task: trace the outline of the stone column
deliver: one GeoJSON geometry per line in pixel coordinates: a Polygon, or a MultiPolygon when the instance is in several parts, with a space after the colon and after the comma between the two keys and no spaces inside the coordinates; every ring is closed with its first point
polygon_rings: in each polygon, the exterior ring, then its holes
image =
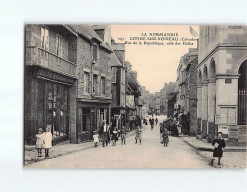
{"type": "Polygon", "coordinates": [[[204,81],[202,84],[202,138],[205,139],[207,135],[208,131],[207,133],[207,129],[208,113],[208,81],[204,81]]]}
{"type": "Polygon", "coordinates": [[[216,111],[216,104],[215,106],[216,98],[216,85],[215,80],[210,80],[208,84],[208,141],[211,142],[215,137],[215,123],[214,118],[216,111]]]}
{"type": "Polygon", "coordinates": [[[203,85],[199,84],[197,86],[197,118],[198,122],[197,135],[200,135],[201,133],[201,129],[202,113],[202,86],[203,85]]]}

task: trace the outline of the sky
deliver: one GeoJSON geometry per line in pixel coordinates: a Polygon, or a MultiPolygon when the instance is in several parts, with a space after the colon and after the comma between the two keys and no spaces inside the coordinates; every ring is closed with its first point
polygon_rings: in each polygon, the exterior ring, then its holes
{"type": "MultiPolygon", "coordinates": [[[[137,79],[141,85],[145,86],[145,87],[150,93],[159,92],[163,87],[165,82],[175,82],[177,77],[177,69],[181,56],[189,52],[189,48],[196,48],[197,46],[196,41],[190,41],[194,45],[159,45],[143,45],[144,41],[141,39],[142,45],[136,44],[125,44],[125,60],[131,62],[133,70],[137,71],[138,74],[137,79]]],[[[189,39],[193,38],[195,39],[199,37],[193,37],[190,32],[190,25],[111,25],[111,33],[112,37],[116,42],[121,43],[132,41],[129,37],[143,37],[144,33],[147,33],[146,39],[150,34],[148,33],[178,33],[179,42],[182,44],[184,42],[179,39],[183,37],[189,39]]],[[[191,25],[192,28],[199,34],[199,26],[191,25]]],[[[164,44],[168,43],[170,41],[163,41],[164,44]]],[[[161,37],[159,36],[155,36],[156,38],[161,37]]],[[[176,41],[171,41],[175,44],[176,41]]],[[[135,40],[138,42],[140,40],[135,40]]]]}

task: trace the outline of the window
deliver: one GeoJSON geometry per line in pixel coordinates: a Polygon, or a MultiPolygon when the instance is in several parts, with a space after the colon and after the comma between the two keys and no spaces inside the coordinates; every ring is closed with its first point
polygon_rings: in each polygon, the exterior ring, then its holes
{"type": "Polygon", "coordinates": [[[43,27],[41,27],[41,48],[44,50],[46,50],[44,51],[41,51],[41,57],[46,58],[44,59],[48,59],[48,53],[46,52],[45,51],[50,51],[49,50],[49,34],[48,29],[47,29],[43,27]]]}
{"type": "Polygon", "coordinates": [[[84,72],[84,92],[86,93],[90,93],[89,88],[90,90],[89,85],[90,81],[90,77],[88,72],[84,72]]]}
{"type": "Polygon", "coordinates": [[[121,72],[122,73],[121,76],[121,83],[124,84],[125,84],[125,69],[122,69],[121,72]]]}
{"type": "Polygon", "coordinates": [[[112,83],[116,83],[117,69],[117,67],[112,67],[112,83]]]}
{"type": "Polygon", "coordinates": [[[96,61],[97,63],[98,57],[98,49],[97,45],[93,45],[93,61],[96,61]]]}
{"type": "Polygon", "coordinates": [[[101,94],[104,95],[105,95],[105,77],[101,77],[101,94]]]}
{"type": "Polygon", "coordinates": [[[94,94],[97,93],[97,75],[94,75],[93,78],[93,92],[94,94]]]}
{"type": "Polygon", "coordinates": [[[62,57],[62,37],[58,35],[56,37],[56,54],[58,57],[62,57]]]}

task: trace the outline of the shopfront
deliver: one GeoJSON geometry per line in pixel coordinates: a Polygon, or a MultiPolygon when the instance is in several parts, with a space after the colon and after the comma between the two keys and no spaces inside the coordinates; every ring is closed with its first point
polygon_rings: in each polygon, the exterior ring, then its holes
{"type": "Polygon", "coordinates": [[[69,82],[61,82],[60,80],[64,81],[67,79],[62,79],[63,77],[61,74],[59,77],[57,73],[57,80],[55,80],[42,76],[38,70],[35,77],[31,76],[25,78],[25,118],[24,122],[25,132],[25,144],[35,144],[35,135],[38,128],[44,129],[49,128],[53,136],[53,145],[69,139],[70,135],[70,98],[71,88],[73,81],[72,79],[68,79],[69,82]]]}

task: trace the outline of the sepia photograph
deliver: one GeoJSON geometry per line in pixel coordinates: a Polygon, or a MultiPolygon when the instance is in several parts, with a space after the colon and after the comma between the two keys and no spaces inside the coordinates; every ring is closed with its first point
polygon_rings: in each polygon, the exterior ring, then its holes
{"type": "Polygon", "coordinates": [[[36,24],[26,23],[24,27],[24,61],[23,68],[24,72],[23,133],[23,168],[28,169],[46,168],[69,169],[184,169],[246,169],[247,105],[247,26],[227,25],[179,25],[97,24],[36,24]]]}

